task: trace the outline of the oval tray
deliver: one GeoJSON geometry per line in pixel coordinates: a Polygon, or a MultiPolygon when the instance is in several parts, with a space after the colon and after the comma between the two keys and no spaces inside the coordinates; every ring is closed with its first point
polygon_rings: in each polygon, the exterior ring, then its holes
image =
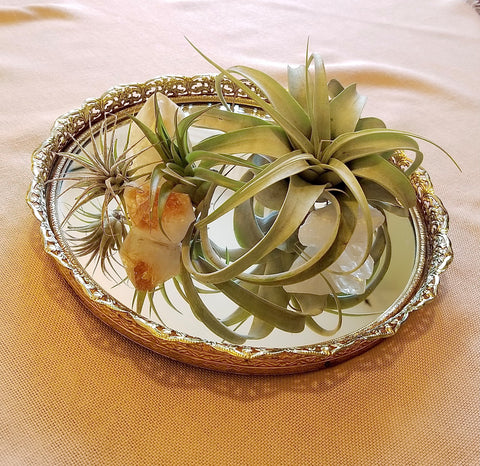
{"type": "MultiPolygon", "coordinates": [[[[176,329],[166,327],[134,312],[101,287],[80,264],[63,237],[57,214],[56,196],[52,194],[52,179],[59,163],[58,154],[72,143],[72,135],[78,137],[89,129],[89,123],[99,122],[108,115],[135,112],[147,98],[158,90],[180,105],[218,102],[215,91],[214,76],[200,75],[195,77],[172,76],[159,77],[143,83],[118,86],[111,89],[99,98],[87,100],[82,107],[67,113],[56,120],[49,137],[32,155],[33,180],[26,199],[40,223],[46,252],[55,258],[60,271],[91,311],[104,322],[128,338],[156,352],[173,359],[205,368],[236,373],[259,374],[282,374],[303,372],[331,366],[363,352],[387,337],[394,335],[411,312],[420,308],[436,296],[440,273],[444,271],[454,256],[448,237],[448,215],[440,200],[435,194],[428,174],[421,167],[410,178],[416,190],[418,203],[416,208],[411,210],[411,220],[414,227],[416,246],[414,269],[408,284],[391,306],[381,311],[376,319],[348,334],[311,344],[283,347],[236,345],[188,334],[176,329]]],[[[223,87],[228,100],[249,108],[255,105],[229,82],[224,82],[223,87]]],[[[409,163],[405,156],[399,154],[394,161],[400,165],[409,163]]]]}

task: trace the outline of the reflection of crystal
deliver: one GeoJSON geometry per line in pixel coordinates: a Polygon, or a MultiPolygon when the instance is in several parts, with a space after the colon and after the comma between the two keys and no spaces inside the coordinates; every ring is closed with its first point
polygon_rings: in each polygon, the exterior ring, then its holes
{"type": "MultiPolygon", "coordinates": [[[[365,292],[366,280],[373,274],[374,262],[370,255],[360,267],[359,266],[365,251],[367,235],[366,222],[361,210],[359,210],[357,221],[353,234],[343,253],[323,274],[324,278],[319,275],[295,284],[285,286],[285,290],[290,293],[304,293],[320,295],[329,294],[331,290],[326,281],[328,281],[336,293],[359,295],[365,292]],[[355,272],[347,273],[355,269],[355,272]]],[[[330,204],[322,208],[315,210],[308,215],[304,223],[299,229],[298,236],[300,241],[306,248],[303,254],[294,261],[292,269],[298,267],[324,247],[326,242],[333,232],[337,215],[334,206],[330,204]]],[[[381,212],[370,206],[370,211],[374,231],[386,220],[381,212]]]]}

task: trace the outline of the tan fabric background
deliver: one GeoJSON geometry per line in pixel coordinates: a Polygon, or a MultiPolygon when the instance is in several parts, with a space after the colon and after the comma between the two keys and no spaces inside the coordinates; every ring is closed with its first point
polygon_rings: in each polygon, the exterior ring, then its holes
{"type": "Polygon", "coordinates": [[[473,465],[480,464],[480,286],[480,17],[467,2],[451,0],[357,1],[248,0],[225,2],[211,0],[127,1],[68,1],[36,2],[5,0],[0,8],[0,233],[2,239],[0,249],[0,465],[142,465],[165,464],[221,465],[473,465]],[[184,34],[224,65],[244,64],[260,67],[284,82],[286,64],[302,62],[307,35],[312,49],[324,55],[328,73],[346,83],[358,82],[360,91],[369,97],[366,113],[382,117],[392,127],[421,133],[447,148],[464,168],[461,175],[441,153],[428,147],[425,165],[451,215],[451,237],[457,257],[442,279],[439,298],[425,309],[412,315],[399,333],[363,355],[331,369],[296,376],[246,377],[210,372],[171,361],[133,344],[93,317],[64,282],[43,250],[39,226],[24,201],[29,182],[31,152],[45,139],[55,118],[116,84],[143,81],[161,74],[193,74],[214,71],[185,43],[184,34]]]}

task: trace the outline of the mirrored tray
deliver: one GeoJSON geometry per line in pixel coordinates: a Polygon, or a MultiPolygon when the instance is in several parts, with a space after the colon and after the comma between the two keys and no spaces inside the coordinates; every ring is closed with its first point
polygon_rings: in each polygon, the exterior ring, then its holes
{"type": "MultiPolygon", "coordinates": [[[[390,268],[381,283],[369,297],[344,314],[341,328],[334,336],[324,337],[308,330],[294,334],[276,330],[266,338],[237,345],[224,342],[194,318],[187,303],[179,304],[181,313],[175,311],[163,301],[155,303],[162,320],[146,308],[139,315],[131,309],[133,287],[120,278],[122,274],[105,274],[85,258],[75,254],[71,238],[62,222],[74,198],[60,193],[68,191],[68,183],[59,180],[71,167],[71,162],[58,156],[58,152],[73,150],[73,138],[87,145],[91,126],[98,129],[102,121],[115,121],[120,131],[127,126],[128,114],[136,113],[149,96],[159,91],[171,98],[187,113],[199,106],[218,102],[213,76],[201,75],[193,77],[170,76],[157,78],[142,84],[134,84],[115,87],[99,98],[86,101],[82,107],[66,114],[57,119],[47,140],[33,154],[33,181],[26,200],[40,221],[46,251],[55,258],[61,272],[93,313],[108,325],[130,339],[167,357],[206,368],[237,373],[260,374],[280,374],[304,372],[331,366],[365,351],[385,338],[394,335],[411,312],[420,308],[436,296],[440,273],[446,269],[453,256],[448,236],[448,214],[433,190],[428,174],[421,167],[410,177],[418,199],[416,209],[411,209],[409,218],[398,218],[392,215],[388,220],[392,243],[392,260],[390,268]]],[[[228,101],[235,103],[239,111],[258,112],[252,102],[230,83],[224,82],[223,87],[228,101]]],[[[326,327],[332,326],[336,317],[327,313],[322,318],[326,327]]],[[[221,301],[210,303],[218,309],[220,319],[227,306],[221,301]]],[[[407,166],[409,162],[403,154],[397,154],[393,162],[407,166]]]]}

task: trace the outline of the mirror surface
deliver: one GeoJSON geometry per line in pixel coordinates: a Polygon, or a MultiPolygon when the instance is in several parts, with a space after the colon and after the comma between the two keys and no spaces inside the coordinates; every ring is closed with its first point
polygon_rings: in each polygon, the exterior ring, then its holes
{"type": "MultiPolygon", "coordinates": [[[[322,336],[307,328],[301,333],[289,333],[276,329],[268,336],[260,340],[248,340],[248,344],[259,347],[282,348],[315,344],[337,337],[356,332],[373,323],[383,314],[388,312],[409,286],[417,271],[417,249],[418,227],[416,220],[385,213],[391,239],[391,263],[383,279],[368,299],[344,311],[342,325],[339,331],[333,336],[322,336]]],[[[74,162],[65,160],[58,165],[55,178],[66,178],[55,183],[56,203],[56,211],[64,240],[78,261],[80,267],[85,270],[92,280],[125,307],[132,308],[135,290],[128,281],[118,253],[114,254],[111,259],[112,266],[104,273],[90,255],[81,255],[75,252],[85,234],[78,230],[86,223],[81,213],[72,216],[64,222],[80,191],[76,188],[72,188],[73,181],[68,179],[82,171],[74,162]]],[[[171,279],[164,285],[170,304],[164,298],[161,293],[154,294],[156,314],[146,302],[142,310],[142,316],[149,320],[183,333],[209,341],[222,341],[202,323],[195,318],[187,303],[178,292],[171,279]]],[[[237,307],[220,293],[202,295],[202,299],[219,319],[226,317],[237,307]]],[[[226,217],[225,221],[213,224],[211,234],[213,239],[229,249],[236,245],[233,233],[226,217]]],[[[336,326],[338,318],[337,312],[324,312],[314,319],[323,327],[328,329],[336,326]]],[[[118,118],[115,134],[119,147],[127,140],[129,120],[118,118]]],[[[101,208],[101,199],[95,199],[82,207],[83,212],[89,214],[98,214],[101,208]]],[[[89,132],[76,136],[82,146],[88,151],[92,145],[89,139],[89,132]]],[[[205,136],[205,129],[194,128],[191,134],[192,141],[205,136]]],[[[247,332],[250,325],[250,318],[236,331],[247,332]]],[[[79,151],[78,147],[74,144],[65,150],[79,151]]]]}

